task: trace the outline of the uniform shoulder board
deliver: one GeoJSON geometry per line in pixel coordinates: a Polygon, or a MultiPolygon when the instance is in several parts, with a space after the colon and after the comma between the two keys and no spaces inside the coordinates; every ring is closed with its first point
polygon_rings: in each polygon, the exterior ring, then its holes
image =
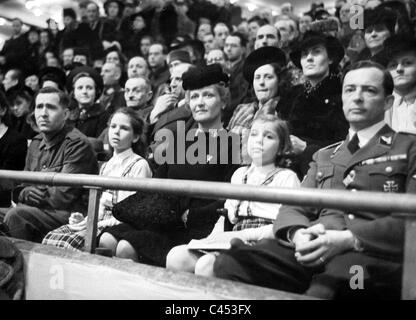
{"type": "Polygon", "coordinates": [[[333,144],[326,146],[320,149],[319,151],[332,149],[340,146],[344,141],[343,140],[338,142],[337,142],[333,144]]]}

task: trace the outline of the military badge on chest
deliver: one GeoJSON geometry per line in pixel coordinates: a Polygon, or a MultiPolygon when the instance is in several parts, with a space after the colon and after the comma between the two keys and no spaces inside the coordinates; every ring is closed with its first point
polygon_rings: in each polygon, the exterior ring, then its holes
{"type": "Polygon", "coordinates": [[[384,192],[386,192],[395,193],[399,191],[399,187],[398,183],[394,180],[388,180],[383,184],[383,188],[384,192]]]}

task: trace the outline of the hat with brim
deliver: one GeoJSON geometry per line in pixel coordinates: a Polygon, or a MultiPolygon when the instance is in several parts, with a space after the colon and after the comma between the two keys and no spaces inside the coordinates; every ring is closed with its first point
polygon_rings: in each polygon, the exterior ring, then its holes
{"type": "Polygon", "coordinates": [[[328,36],[320,33],[310,31],[305,34],[304,39],[299,44],[295,46],[290,54],[290,58],[295,65],[300,69],[302,69],[301,62],[302,51],[303,52],[313,47],[318,45],[322,45],[326,48],[328,56],[332,61],[331,66],[338,66],[341,60],[343,59],[345,51],[340,41],[336,38],[332,36],[328,36]]]}
{"type": "Polygon", "coordinates": [[[65,72],[61,69],[56,67],[50,67],[50,66],[44,68],[40,70],[38,75],[40,82],[44,82],[48,80],[57,83],[59,88],[63,89],[65,88],[66,80],[66,76],[65,72]]]}
{"type": "Polygon", "coordinates": [[[35,94],[33,90],[29,87],[25,85],[17,85],[12,87],[7,90],[6,95],[8,100],[11,105],[16,98],[17,97],[25,97],[28,99],[33,99],[33,98],[35,94]]]}
{"type": "Polygon", "coordinates": [[[281,49],[274,47],[268,46],[266,47],[262,47],[252,52],[246,59],[243,66],[243,75],[246,80],[250,83],[252,83],[254,76],[255,71],[260,67],[268,64],[275,63],[279,65],[282,69],[286,67],[287,63],[286,54],[281,49]]]}
{"type": "Polygon", "coordinates": [[[103,89],[103,81],[100,75],[94,68],[87,66],[81,66],[76,68],[71,71],[67,78],[66,85],[68,92],[70,92],[73,90],[74,80],[76,76],[82,73],[89,77],[93,79],[96,85],[96,88],[99,93],[101,93],[103,89]]]}
{"type": "Polygon", "coordinates": [[[393,58],[399,54],[405,53],[412,52],[416,55],[416,39],[412,35],[406,34],[402,34],[398,35],[395,35],[385,40],[383,49],[377,56],[376,62],[381,64],[386,67],[393,58]]]}
{"type": "Polygon", "coordinates": [[[223,71],[222,67],[218,64],[213,64],[197,68],[192,68],[186,72],[182,76],[182,85],[184,90],[194,90],[206,87],[207,86],[219,83],[223,83],[228,86],[229,79],[228,75],[223,71]]]}
{"type": "Polygon", "coordinates": [[[370,9],[364,10],[364,30],[372,26],[379,25],[385,25],[391,34],[392,36],[395,32],[395,28],[397,20],[397,15],[392,9],[383,7],[377,7],[374,9],[370,9]]]}

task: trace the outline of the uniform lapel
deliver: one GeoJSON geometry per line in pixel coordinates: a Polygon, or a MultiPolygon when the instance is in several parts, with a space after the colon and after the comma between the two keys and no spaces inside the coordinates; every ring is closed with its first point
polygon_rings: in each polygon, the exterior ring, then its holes
{"type": "Polygon", "coordinates": [[[352,155],[351,154],[347,147],[349,140],[349,136],[347,136],[347,138],[343,141],[341,145],[335,149],[332,155],[332,159],[331,160],[334,164],[342,166],[346,166],[350,160],[352,155]]]}
{"type": "Polygon", "coordinates": [[[347,170],[353,166],[367,159],[380,157],[381,156],[388,152],[391,148],[394,132],[387,124],[382,129],[378,131],[376,135],[363,147],[356,152],[350,159],[347,163],[347,170]]]}

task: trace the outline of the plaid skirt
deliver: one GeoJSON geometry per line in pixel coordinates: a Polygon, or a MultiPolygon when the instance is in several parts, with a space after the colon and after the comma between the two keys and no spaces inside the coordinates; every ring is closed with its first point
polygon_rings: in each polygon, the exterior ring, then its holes
{"type": "MultiPolygon", "coordinates": [[[[52,231],[51,231],[46,235],[42,241],[42,244],[62,248],[69,249],[77,251],[83,251],[84,249],[85,243],[86,229],[79,231],[74,231],[70,229],[68,225],[64,225],[52,231]]],[[[104,228],[97,227],[97,237],[101,233],[104,228]]]]}
{"type": "Polygon", "coordinates": [[[256,228],[270,224],[272,224],[274,220],[251,216],[239,216],[239,218],[238,222],[234,225],[233,230],[234,231],[238,231],[251,228],[256,228]]]}

